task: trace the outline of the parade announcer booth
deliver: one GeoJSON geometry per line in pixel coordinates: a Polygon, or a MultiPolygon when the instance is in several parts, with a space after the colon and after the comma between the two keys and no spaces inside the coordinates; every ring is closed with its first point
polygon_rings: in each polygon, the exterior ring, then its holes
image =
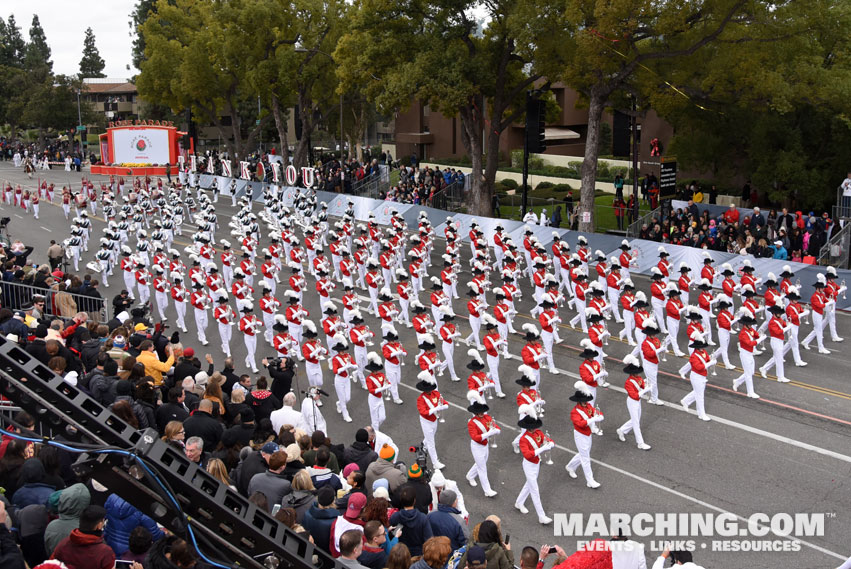
{"type": "MultiPolygon", "coordinates": [[[[92,166],[90,171],[94,174],[138,176],[161,176],[166,174],[167,165],[175,166],[181,153],[187,152],[182,145],[183,137],[187,134],[178,130],[171,121],[136,120],[110,122],[106,133],[99,136],[102,164],[92,166]]],[[[190,153],[194,150],[189,148],[190,153]]]]}

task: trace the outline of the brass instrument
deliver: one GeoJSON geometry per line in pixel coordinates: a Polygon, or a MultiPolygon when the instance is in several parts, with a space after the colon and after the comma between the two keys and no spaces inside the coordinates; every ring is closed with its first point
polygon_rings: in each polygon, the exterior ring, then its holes
{"type": "MultiPolygon", "coordinates": [[[[547,450],[549,451],[546,451],[546,457],[545,462],[547,465],[551,465],[555,464],[551,457],[551,450],[547,450]]],[[[545,431],[545,434],[546,442],[551,442],[552,440],[550,436],[548,431],[545,431]]]]}

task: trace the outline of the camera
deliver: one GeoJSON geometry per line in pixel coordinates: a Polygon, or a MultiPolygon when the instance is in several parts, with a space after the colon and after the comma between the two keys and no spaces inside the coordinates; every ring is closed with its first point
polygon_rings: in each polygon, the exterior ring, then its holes
{"type": "Polygon", "coordinates": [[[6,228],[7,225],[11,222],[11,218],[9,217],[4,217],[0,218],[0,229],[6,228]]]}
{"type": "Polygon", "coordinates": [[[421,443],[418,445],[413,445],[409,447],[409,451],[415,454],[415,462],[420,468],[423,474],[423,480],[427,483],[431,480],[432,472],[428,465],[428,456],[423,444],[421,443]]]}
{"type": "Polygon", "coordinates": [[[265,358],[267,361],[267,366],[271,368],[274,367],[280,367],[282,362],[282,360],[279,356],[275,355],[276,356],[268,356],[265,358]]]}

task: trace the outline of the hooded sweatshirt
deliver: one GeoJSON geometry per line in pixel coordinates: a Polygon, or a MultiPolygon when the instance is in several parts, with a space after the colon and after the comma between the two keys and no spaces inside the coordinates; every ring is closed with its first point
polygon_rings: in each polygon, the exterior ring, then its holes
{"type": "Polygon", "coordinates": [[[20,509],[32,504],[41,505],[46,505],[48,499],[52,493],[56,490],[54,487],[44,483],[46,473],[42,463],[38,458],[30,458],[25,461],[21,468],[19,476],[20,485],[12,496],[12,505],[20,509]]]}
{"type": "Polygon", "coordinates": [[[70,535],[73,530],[79,528],[79,518],[85,508],[91,504],[91,496],[87,487],[81,483],[77,483],[62,491],[59,498],[58,505],[59,518],[52,521],[48,524],[44,537],[45,545],[45,551],[49,556],[62,540],[70,535]]]}
{"type": "Polygon", "coordinates": [[[71,531],[70,536],[62,540],[53,552],[51,559],[61,560],[69,569],[113,569],[115,562],[115,556],[111,548],[104,543],[102,536],[90,533],[85,533],[76,528],[71,531]]]}
{"type": "Polygon", "coordinates": [[[403,529],[399,542],[405,544],[409,549],[412,556],[421,556],[423,552],[422,545],[433,536],[433,532],[426,515],[415,508],[401,510],[392,515],[389,521],[391,526],[401,525],[403,529]]]}
{"type": "Polygon", "coordinates": [[[128,550],[128,542],[130,534],[137,526],[142,526],[150,532],[154,542],[163,537],[163,533],[153,520],[115,494],[111,494],[106,500],[105,508],[107,512],[107,523],[104,535],[104,540],[108,546],[112,548],[116,556],[120,556],[128,550]]]}

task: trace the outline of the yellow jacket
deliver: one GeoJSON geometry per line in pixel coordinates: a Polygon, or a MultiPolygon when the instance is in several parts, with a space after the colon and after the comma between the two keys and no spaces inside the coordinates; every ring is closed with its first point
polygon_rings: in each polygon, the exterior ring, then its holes
{"type": "Polygon", "coordinates": [[[137,363],[142,363],[145,368],[145,373],[154,379],[155,386],[161,386],[163,379],[163,373],[168,371],[172,366],[174,362],[174,358],[173,354],[164,362],[159,361],[156,351],[143,351],[136,359],[137,363]]]}

